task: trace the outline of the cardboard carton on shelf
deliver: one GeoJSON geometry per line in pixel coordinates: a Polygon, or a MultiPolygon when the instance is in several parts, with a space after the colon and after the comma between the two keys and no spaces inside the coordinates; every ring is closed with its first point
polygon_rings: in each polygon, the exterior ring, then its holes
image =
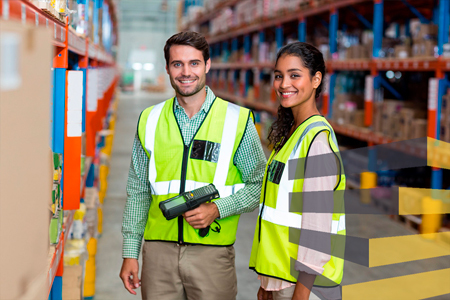
{"type": "Polygon", "coordinates": [[[382,131],[381,125],[382,123],[382,112],[383,102],[374,102],[373,105],[373,131],[376,132],[381,133],[382,131]]]}
{"type": "Polygon", "coordinates": [[[427,137],[427,120],[425,119],[416,119],[412,121],[412,128],[411,139],[427,137]]]}
{"type": "Polygon", "coordinates": [[[62,298],[65,299],[78,300],[82,299],[82,283],[83,269],[81,265],[75,265],[71,266],[65,266],[64,269],[63,279],[62,294],[62,298]]]}
{"type": "Polygon", "coordinates": [[[396,45],[394,48],[395,53],[395,57],[397,58],[404,59],[410,57],[411,57],[411,47],[408,45],[396,45]]]}
{"type": "Polygon", "coordinates": [[[417,39],[419,40],[414,40],[414,43],[412,49],[412,56],[414,57],[427,58],[434,57],[436,53],[437,47],[437,41],[433,39],[425,39],[427,40],[421,39],[417,39]]]}
{"type": "Polygon", "coordinates": [[[393,100],[387,100],[387,99],[382,102],[381,125],[381,131],[384,135],[388,136],[392,136],[396,134],[393,133],[393,128],[398,125],[399,120],[394,118],[393,119],[394,115],[398,114],[403,107],[405,102],[401,101],[393,100]]]}
{"type": "Polygon", "coordinates": [[[448,119],[441,119],[440,126],[440,140],[442,141],[449,142],[450,144],[450,120],[448,119]]]}
{"type": "Polygon", "coordinates": [[[438,26],[434,24],[420,24],[420,28],[418,36],[419,38],[436,37],[438,33],[438,26]]]}
{"type": "Polygon", "coordinates": [[[255,98],[254,89],[253,87],[249,87],[247,91],[247,101],[250,102],[255,102],[255,98]]]}
{"type": "Polygon", "coordinates": [[[450,119],[450,94],[445,94],[442,99],[441,114],[442,118],[446,119],[450,119]]]}
{"type": "Polygon", "coordinates": [[[403,139],[410,139],[411,137],[412,127],[412,123],[414,119],[421,119],[426,118],[426,113],[428,113],[424,110],[420,110],[411,108],[405,108],[405,107],[400,110],[400,126],[399,134],[398,138],[403,139]]]}
{"type": "Polygon", "coordinates": [[[352,111],[346,111],[345,114],[345,123],[359,127],[364,127],[364,110],[354,110],[352,111]]]}
{"type": "MultiPolygon", "coordinates": [[[[21,22],[0,20],[2,67],[7,67],[8,77],[0,77],[0,212],[0,239],[5,246],[0,248],[0,299],[22,299],[33,288],[34,283],[46,278],[49,234],[49,201],[52,197],[53,171],[50,144],[50,104],[51,70],[53,50],[52,41],[52,32],[43,26],[38,28],[21,22]],[[20,226],[11,226],[23,221],[27,223],[20,226]],[[20,199],[20,208],[17,202],[12,199],[20,199]]],[[[38,289],[27,299],[47,299],[46,288],[38,289]]]]}
{"type": "Polygon", "coordinates": [[[359,127],[364,127],[365,114],[364,110],[356,110],[355,113],[354,118],[352,124],[359,127]]]}
{"type": "Polygon", "coordinates": [[[346,118],[345,101],[337,98],[336,101],[333,102],[333,113],[332,118],[338,125],[342,125],[346,122],[346,118]]]}

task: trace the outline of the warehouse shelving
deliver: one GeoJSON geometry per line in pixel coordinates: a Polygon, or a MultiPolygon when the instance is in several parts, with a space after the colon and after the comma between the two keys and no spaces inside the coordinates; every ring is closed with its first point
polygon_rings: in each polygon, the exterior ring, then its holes
{"type": "MultiPolygon", "coordinates": [[[[275,63],[266,57],[256,63],[252,59],[251,44],[258,39],[260,43],[266,41],[266,35],[270,34],[277,49],[283,47],[285,36],[296,37],[301,41],[306,41],[307,25],[315,27],[325,25],[328,31],[330,55],[326,61],[327,74],[322,101],[322,113],[330,122],[336,133],[364,142],[369,146],[390,143],[398,150],[417,157],[430,157],[436,149],[430,150],[423,144],[417,145],[412,142],[406,147],[401,143],[394,143],[400,140],[372,130],[375,92],[383,86],[391,92],[396,92],[382,77],[381,72],[389,71],[414,72],[427,72],[435,77],[430,80],[428,102],[427,123],[427,137],[439,139],[440,121],[442,98],[449,83],[445,73],[450,71],[450,59],[443,56],[443,45],[449,42],[450,0],[431,1],[411,0],[394,1],[372,0],[306,1],[294,11],[281,11],[271,17],[257,18],[249,23],[237,26],[231,25],[228,29],[211,34],[205,33],[205,27],[210,26],[212,20],[217,14],[206,13],[195,20],[191,20],[182,30],[199,30],[204,33],[210,45],[212,61],[209,83],[218,97],[261,111],[265,111],[275,116],[277,111],[274,93],[266,96],[265,101],[260,101],[262,73],[270,77],[275,63]],[[397,22],[409,14],[408,18],[418,17],[423,24],[428,21],[414,6],[422,7],[429,18],[434,14],[434,21],[438,28],[438,57],[381,58],[379,54],[386,24],[385,20],[394,20],[389,15],[395,15],[397,22]],[[364,103],[364,127],[347,124],[338,124],[332,120],[332,113],[337,74],[342,71],[356,71],[365,72],[366,76],[364,103]],[[368,28],[373,31],[373,45],[370,58],[352,59],[339,59],[337,53],[337,37],[339,25],[347,22],[368,28]],[[229,62],[231,54],[236,53],[240,49],[242,57],[229,62]],[[253,95],[249,97],[250,85],[253,77],[253,95]],[[349,14],[353,14],[354,20],[349,19],[349,14]],[[372,16],[373,25],[367,20],[372,16]],[[323,20],[328,17],[328,23],[323,20]],[[342,21],[340,14],[343,13],[342,21]]],[[[443,189],[442,170],[434,167],[431,170],[431,189],[443,189]]],[[[440,164],[450,161],[450,151],[439,151],[440,164]]],[[[236,5],[236,1],[223,1],[219,3],[221,9],[227,6],[232,7],[236,5]]],[[[349,181],[351,188],[359,188],[359,183],[349,181]]],[[[420,216],[412,216],[414,223],[420,223],[420,216]]],[[[366,167],[373,171],[375,159],[366,167]]]]}
{"type": "MultiPolygon", "coordinates": [[[[113,55],[87,38],[78,36],[70,26],[66,16],[65,23],[48,14],[27,0],[2,0],[0,4],[0,15],[3,20],[13,20],[20,21],[25,26],[48,27],[52,33],[54,52],[53,66],[54,70],[52,132],[52,139],[51,144],[53,152],[63,154],[63,185],[62,193],[63,201],[61,214],[64,210],[64,223],[57,244],[50,247],[47,277],[49,299],[61,299],[62,285],[64,247],[74,219],[75,210],[79,208],[81,199],[84,194],[87,176],[96,152],[95,148],[99,140],[97,132],[101,130],[110,103],[115,91],[115,87],[118,79],[113,55]],[[81,174],[80,164],[82,153],[82,133],[86,133],[86,147],[85,174],[81,174]],[[78,70],[69,71],[69,55],[78,54],[78,70]]],[[[108,1],[110,13],[115,13],[114,2],[108,1]]],[[[104,2],[95,0],[99,5],[104,2]]]]}

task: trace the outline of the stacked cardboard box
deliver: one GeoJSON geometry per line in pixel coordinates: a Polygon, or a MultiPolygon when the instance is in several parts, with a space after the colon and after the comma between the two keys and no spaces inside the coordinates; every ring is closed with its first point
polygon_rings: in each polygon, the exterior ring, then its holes
{"type": "Polygon", "coordinates": [[[383,102],[374,102],[373,105],[373,131],[377,133],[381,133],[382,131],[381,127],[382,121],[382,112],[383,102]]]}
{"type": "Polygon", "coordinates": [[[427,136],[427,127],[428,123],[426,119],[416,119],[412,121],[412,131],[410,137],[411,139],[422,138],[427,136]]]}
{"type": "Polygon", "coordinates": [[[393,100],[384,100],[382,108],[381,123],[381,132],[386,136],[392,137],[396,137],[396,132],[398,131],[400,124],[399,114],[400,110],[404,107],[405,102],[401,101],[393,100]]]}
{"type": "Polygon", "coordinates": [[[78,300],[82,299],[82,286],[83,270],[82,266],[75,265],[73,266],[68,266],[64,267],[63,283],[62,290],[62,298],[65,299],[78,300]]]}
{"type": "Polygon", "coordinates": [[[49,207],[52,197],[53,172],[52,155],[50,147],[50,98],[51,74],[50,69],[53,51],[51,32],[44,27],[28,26],[19,22],[0,20],[0,67],[0,178],[0,240],[3,245],[0,249],[0,299],[47,299],[48,285],[46,278],[49,267],[47,263],[49,250],[49,207]]]}
{"type": "Polygon", "coordinates": [[[260,98],[258,102],[266,103],[267,104],[271,102],[272,86],[272,85],[269,81],[263,80],[260,84],[260,98]]]}
{"type": "Polygon", "coordinates": [[[373,106],[374,107],[373,122],[373,130],[388,137],[401,140],[412,139],[426,136],[427,125],[426,114],[426,110],[423,110],[411,107],[411,103],[403,101],[385,99],[383,102],[375,102],[373,106]]]}
{"type": "Polygon", "coordinates": [[[340,125],[347,124],[363,127],[364,125],[363,99],[362,96],[357,95],[353,94],[337,94],[333,102],[333,114],[332,119],[340,125]]]}
{"type": "Polygon", "coordinates": [[[437,37],[438,29],[437,25],[431,24],[421,24],[417,28],[411,31],[413,37],[412,56],[415,57],[434,57],[437,44],[437,37]]]}
{"type": "Polygon", "coordinates": [[[443,96],[441,110],[440,131],[440,140],[447,142],[450,142],[450,93],[447,93],[447,94],[443,96]]]}
{"type": "Polygon", "coordinates": [[[406,43],[401,45],[397,45],[394,47],[395,57],[398,58],[402,59],[406,58],[411,57],[411,46],[408,44],[406,43]]]}
{"type": "Polygon", "coordinates": [[[346,58],[344,59],[367,59],[371,57],[371,52],[372,50],[369,45],[364,45],[356,44],[349,47],[346,52],[346,58]]]}
{"type": "Polygon", "coordinates": [[[400,111],[400,125],[399,123],[400,128],[398,128],[394,137],[404,140],[407,139],[411,139],[416,137],[422,135],[422,129],[419,124],[421,124],[424,122],[418,122],[415,120],[420,119],[424,120],[426,117],[426,111],[410,108],[402,108],[400,111]]]}

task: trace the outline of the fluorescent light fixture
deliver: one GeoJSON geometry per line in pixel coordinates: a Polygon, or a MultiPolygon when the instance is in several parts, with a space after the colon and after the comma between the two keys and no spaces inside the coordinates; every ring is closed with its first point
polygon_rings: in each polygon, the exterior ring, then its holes
{"type": "Polygon", "coordinates": [[[395,75],[393,71],[390,70],[386,72],[386,77],[389,79],[393,79],[395,75]]]}
{"type": "Polygon", "coordinates": [[[140,63],[133,63],[133,67],[132,65],[133,70],[140,71],[138,70],[142,70],[142,64],[140,63]]]}
{"type": "Polygon", "coordinates": [[[150,63],[145,63],[144,66],[144,70],[150,71],[154,69],[154,64],[150,63]]]}

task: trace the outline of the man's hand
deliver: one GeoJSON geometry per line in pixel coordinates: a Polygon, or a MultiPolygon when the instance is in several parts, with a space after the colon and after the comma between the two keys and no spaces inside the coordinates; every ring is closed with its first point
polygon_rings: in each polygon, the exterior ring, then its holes
{"type": "Polygon", "coordinates": [[[137,289],[140,285],[140,281],[138,276],[139,268],[138,260],[133,258],[124,258],[122,266],[120,273],[120,277],[122,280],[125,287],[131,294],[136,295],[136,292],[132,289],[137,289]]]}
{"type": "Polygon", "coordinates": [[[186,220],[193,228],[198,229],[204,228],[212,224],[216,218],[220,216],[217,206],[213,203],[202,203],[198,208],[188,211],[183,215],[186,220]]]}
{"type": "Polygon", "coordinates": [[[272,291],[267,291],[260,287],[258,292],[257,295],[257,300],[273,300],[273,296],[272,291]]]}

